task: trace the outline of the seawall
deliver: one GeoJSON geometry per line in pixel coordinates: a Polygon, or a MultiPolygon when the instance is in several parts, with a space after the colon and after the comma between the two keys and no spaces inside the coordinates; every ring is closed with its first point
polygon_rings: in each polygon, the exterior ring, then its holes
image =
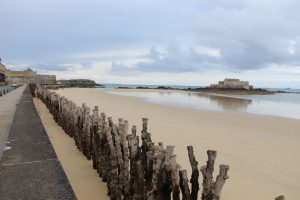
{"type": "Polygon", "coordinates": [[[76,197],[52,146],[34,106],[32,96],[27,85],[18,104],[11,126],[6,144],[6,149],[4,152],[0,161],[0,199],[76,199],[76,197]]]}

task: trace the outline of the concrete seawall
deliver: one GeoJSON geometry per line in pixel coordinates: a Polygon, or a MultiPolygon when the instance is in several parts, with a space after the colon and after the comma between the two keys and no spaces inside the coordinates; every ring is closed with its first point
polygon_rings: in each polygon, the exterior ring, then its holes
{"type": "Polygon", "coordinates": [[[29,87],[25,87],[13,119],[6,144],[6,149],[4,152],[0,161],[0,199],[77,199],[70,184],[51,144],[35,108],[33,102],[29,87]]]}
{"type": "MultiPolygon", "coordinates": [[[[14,114],[18,103],[23,92],[26,87],[26,85],[24,85],[2,96],[0,96],[0,158],[1,158],[5,145],[10,129],[13,119],[14,114]]],[[[7,89],[12,89],[7,86],[1,86],[0,90],[7,89]]]]}

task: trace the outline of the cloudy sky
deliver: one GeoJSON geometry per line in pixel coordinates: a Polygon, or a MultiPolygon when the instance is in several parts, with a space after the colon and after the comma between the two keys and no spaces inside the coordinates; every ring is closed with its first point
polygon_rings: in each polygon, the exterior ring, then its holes
{"type": "Polygon", "coordinates": [[[238,78],[249,81],[257,87],[283,87],[300,88],[300,0],[154,0],[0,0],[0,56],[9,69],[20,69],[29,67],[41,73],[56,74],[58,78],[89,78],[101,83],[202,85],[213,83],[226,77],[238,78]]]}

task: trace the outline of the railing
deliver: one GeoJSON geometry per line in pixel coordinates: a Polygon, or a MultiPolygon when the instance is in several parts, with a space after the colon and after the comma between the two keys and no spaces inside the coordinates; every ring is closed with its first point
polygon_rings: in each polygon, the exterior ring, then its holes
{"type": "Polygon", "coordinates": [[[13,90],[15,88],[9,87],[0,87],[0,97],[3,96],[13,90]]]}

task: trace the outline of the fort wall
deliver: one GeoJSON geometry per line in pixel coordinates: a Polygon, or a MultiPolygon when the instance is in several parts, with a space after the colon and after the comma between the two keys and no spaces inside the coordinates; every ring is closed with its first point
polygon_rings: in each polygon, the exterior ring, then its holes
{"type": "Polygon", "coordinates": [[[210,88],[221,89],[244,89],[248,90],[253,89],[253,86],[248,83],[250,82],[246,81],[241,81],[238,79],[233,79],[227,78],[223,80],[225,81],[219,81],[218,84],[214,84],[210,85],[210,88]]]}

